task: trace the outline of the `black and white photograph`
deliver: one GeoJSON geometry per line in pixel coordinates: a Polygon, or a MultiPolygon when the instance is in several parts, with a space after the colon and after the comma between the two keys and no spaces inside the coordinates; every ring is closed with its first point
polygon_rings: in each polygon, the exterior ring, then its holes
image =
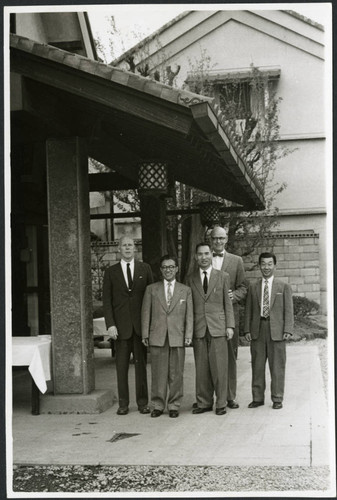
{"type": "Polygon", "coordinates": [[[296,497],[327,498],[336,496],[333,276],[333,146],[332,127],[333,7],[331,2],[282,3],[162,4],[36,4],[4,7],[4,156],[6,357],[5,370],[5,498],[39,498],[296,497]]]}

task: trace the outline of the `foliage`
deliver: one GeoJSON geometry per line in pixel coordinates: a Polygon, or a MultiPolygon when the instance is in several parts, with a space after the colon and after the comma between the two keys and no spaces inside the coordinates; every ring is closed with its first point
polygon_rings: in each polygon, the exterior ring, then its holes
{"type": "Polygon", "coordinates": [[[318,313],[319,311],[319,304],[316,302],[305,297],[299,296],[293,296],[294,312],[294,314],[295,318],[300,317],[305,317],[309,315],[313,315],[318,313]]]}

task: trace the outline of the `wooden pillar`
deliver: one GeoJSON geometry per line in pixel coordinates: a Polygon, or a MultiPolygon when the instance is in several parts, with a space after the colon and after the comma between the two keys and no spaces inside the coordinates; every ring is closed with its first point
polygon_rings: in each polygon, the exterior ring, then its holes
{"type": "Polygon", "coordinates": [[[92,329],[91,265],[90,244],[90,218],[87,155],[84,141],[78,138],[60,140],[47,140],[47,179],[50,267],[51,312],[52,324],[53,381],[55,394],[89,394],[94,388],[94,369],[92,329]]]}
{"type": "Polygon", "coordinates": [[[150,160],[148,162],[144,161],[139,166],[139,188],[141,212],[142,236],[142,245],[143,261],[151,265],[155,280],[159,280],[161,276],[159,266],[161,256],[167,253],[166,207],[165,195],[167,195],[168,189],[168,169],[166,164],[160,161],[150,160]]]}
{"type": "Polygon", "coordinates": [[[147,263],[151,266],[155,280],[159,280],[161,275],[159,263],[161,256],[167,253],[166,222],[166,205],[165,200],[159,197],[150,195],[140,195],[141,207],[142,244],[143,261],[147,263]]]}

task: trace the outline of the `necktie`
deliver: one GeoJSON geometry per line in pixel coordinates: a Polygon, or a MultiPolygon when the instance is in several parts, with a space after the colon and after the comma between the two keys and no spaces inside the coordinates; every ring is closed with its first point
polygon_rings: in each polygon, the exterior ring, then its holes
{"type": "Polygon", "coordinates": [[[215,253],[214,251],[213,256],[214,257],[221,257],[222,258],[223,257],[223,253],[215,253]]]}
{"type": "Polygon", "coordinates": [[[133,282],[131,274],[130,263],[127,263],[127,272],[128,286],[129,290],[131,290],[133,285],[133,282]]]}
{"type": "Polygon", "coordinates": [[[208,287],[208,283],[207,272],[205,271],[202,273],[204,274],[203,285],[204,293],[207,294],[208,287]]]}
{"type": "Polygon", "coordinates": [[[265,281],[264,291],[263,298],[263,317],[268,318],[269,316],[269,294],[268,281],[266,278],[265,281]]]}
{"type": "Polygon", "coordinates": [[[172,293],[171,289],[172,283],[170,282],[168,282],[167,287],[167,305],[169,310],[172,298],[172,293]]]}

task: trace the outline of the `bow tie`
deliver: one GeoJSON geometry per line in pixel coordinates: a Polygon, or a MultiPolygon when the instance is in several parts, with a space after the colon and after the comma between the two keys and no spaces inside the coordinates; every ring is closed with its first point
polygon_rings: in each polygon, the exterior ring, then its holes
{"type": "Polygon", "coordinates": [[[213,253],[213,257],[221,257],[222,258],[223,257],[223,253],[213,253]]]}

